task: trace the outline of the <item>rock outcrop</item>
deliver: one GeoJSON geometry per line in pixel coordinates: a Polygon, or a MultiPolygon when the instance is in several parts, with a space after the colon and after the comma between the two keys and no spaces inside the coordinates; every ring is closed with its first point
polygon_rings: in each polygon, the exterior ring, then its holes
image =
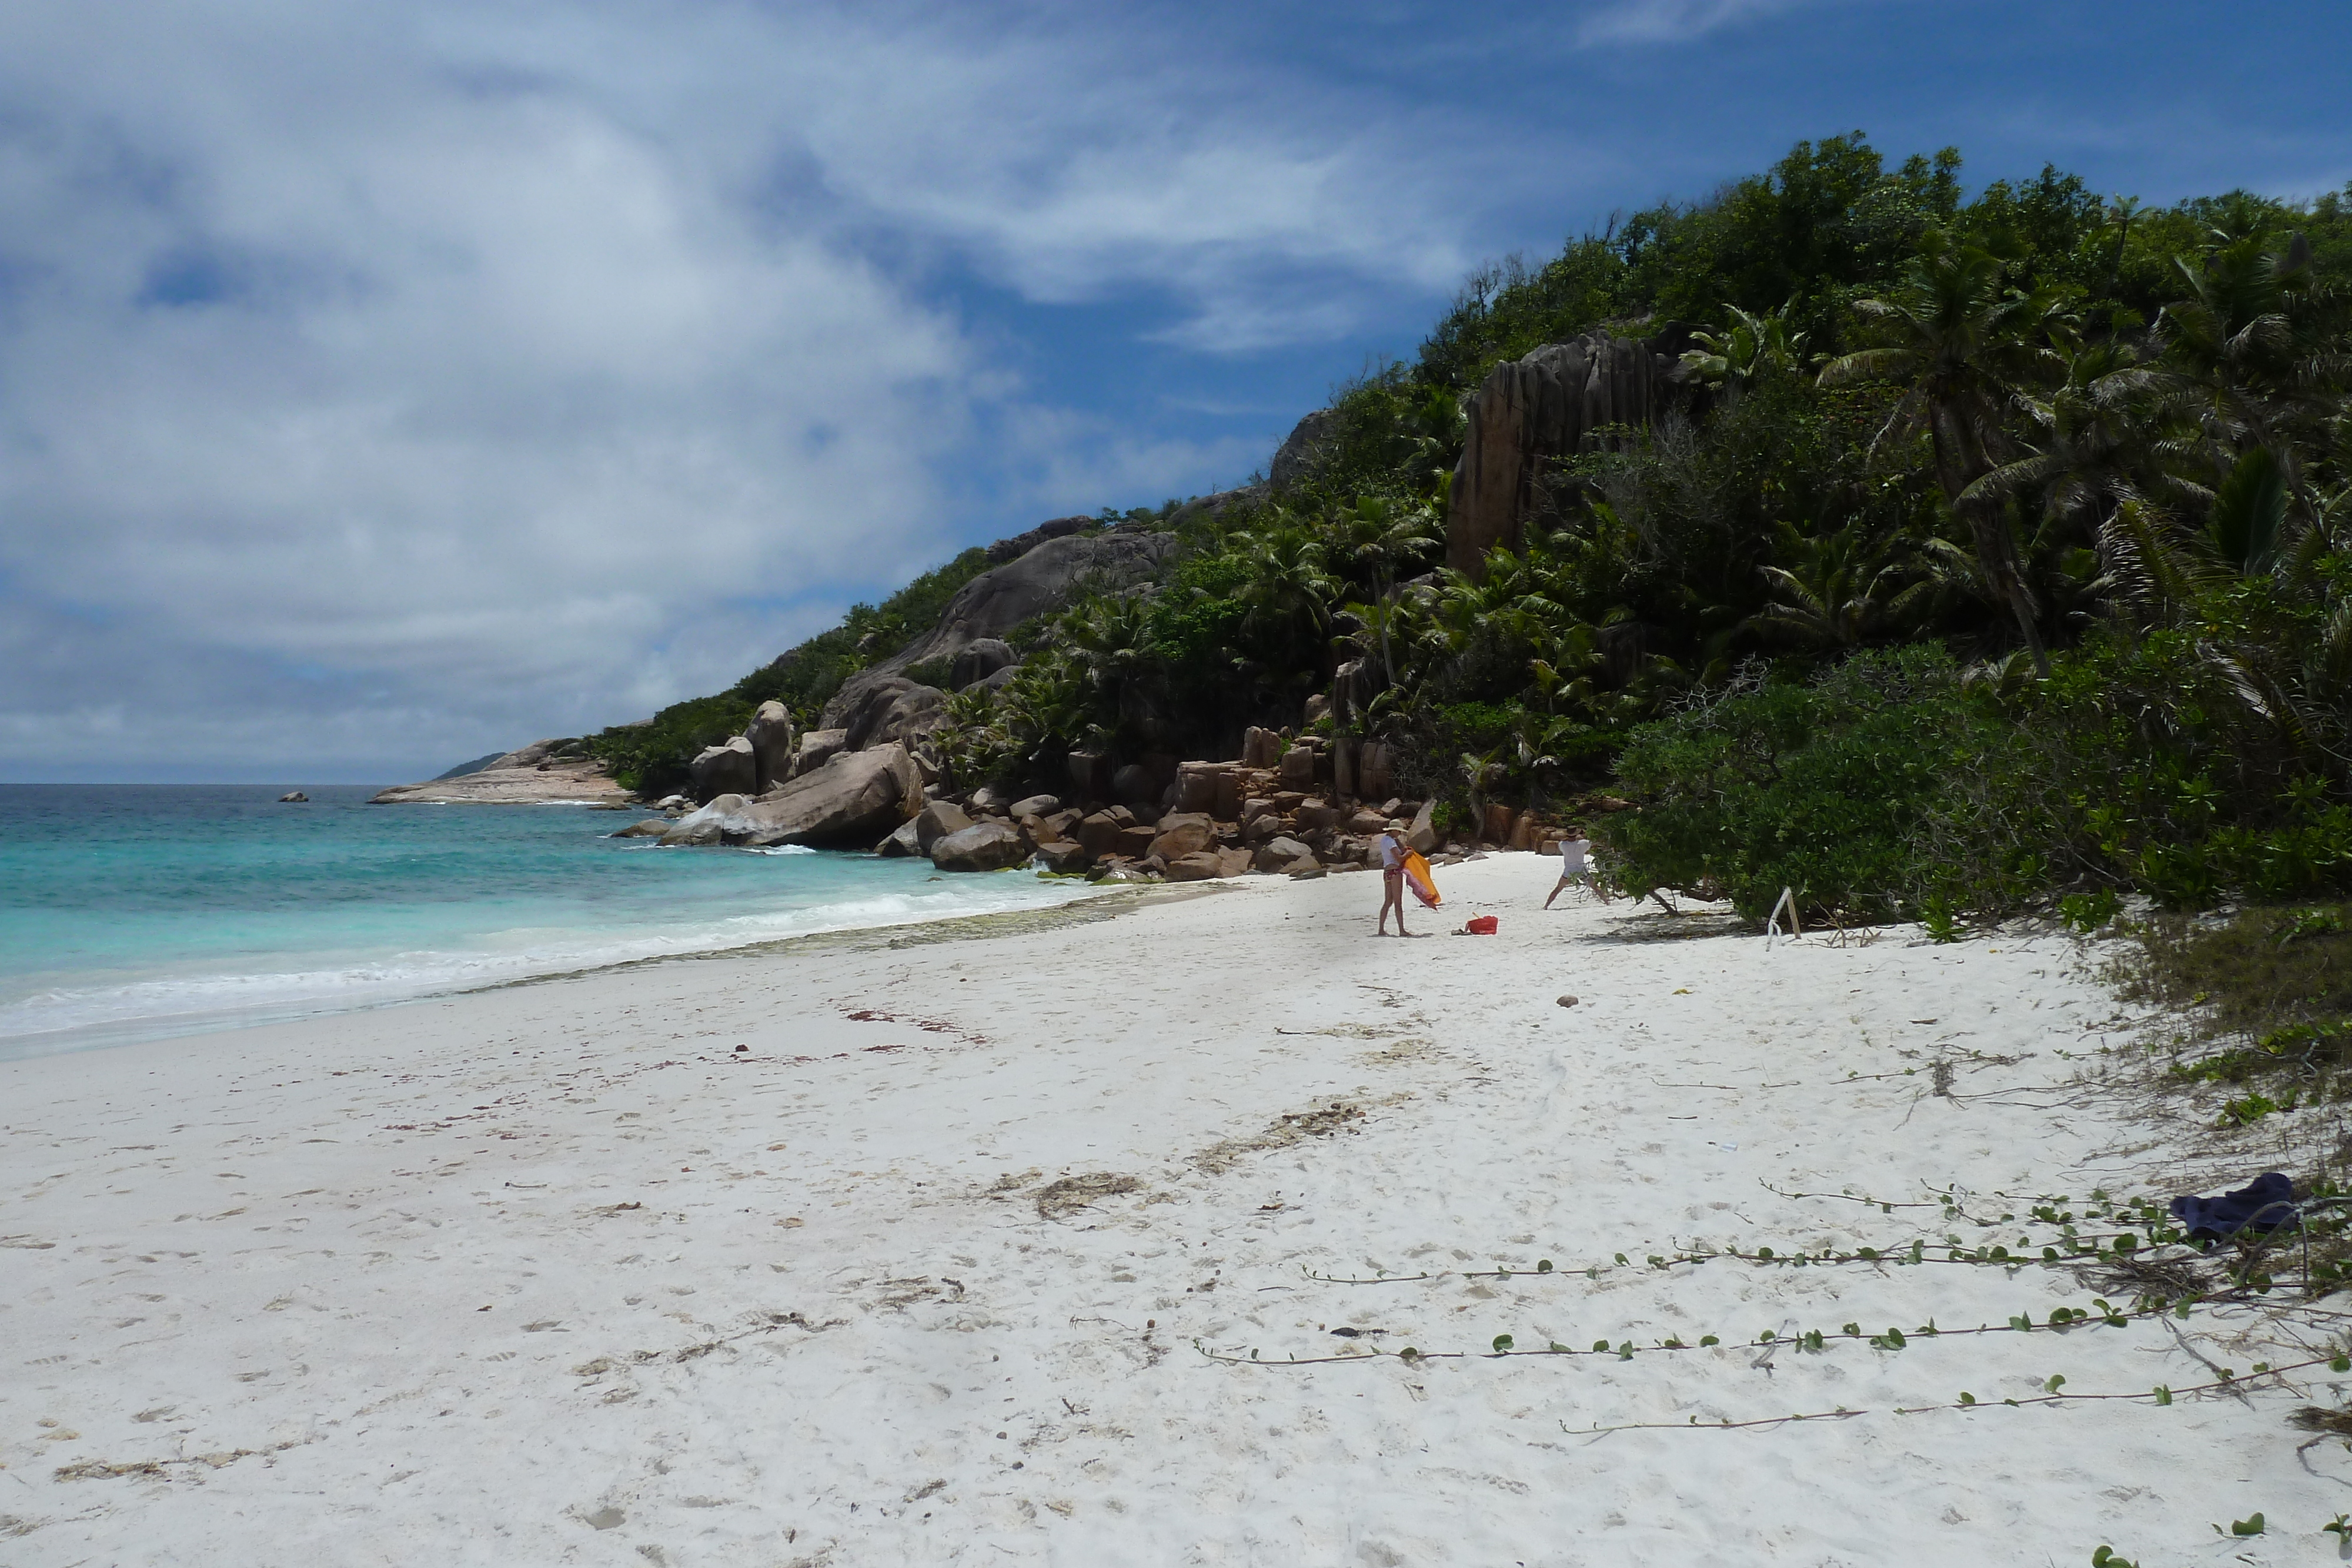
{"type": "Polygon", "coordinates": [[[959,691],[1017,664],[1019,654],[1003,639],[987,637],[975,640],[956,655],[951,666],[950,687],[959,691]]]}
{"type": "Polygon", "coordinates": [[[752,749],[755,765],[754,793],[763,793],[787,780],[794,747],[794,730],[789,712],[782,702],[772,699],[761,703],[743,735],[752,749]]]}
{"type": "Polygon", "coordinates": [[[740,736],[699,752],[689,764],[690,793],[698,802],[707,802],[723,794],[760,794],[757,779],[757,765],[752,744],[747,737],[740,736]]]}
{"type": "Polygon", "coordinates": [[[927,804],[915,820],[918,850],[921,854],[929,855],[938,841],[973,825],[971,820],[961,807],[947,801],[933,801],[927,804]]]}
{"type": "Polygon", "coordinates": [[[1034,859],[1041,869],[1065,874],[1087,872],[1091,867],[1096,857],[1081,845],[1073,841],[1045,841],[1038,844],[1034,859]]]}
{"type": "Polygon", "coordinates": [[[1454,476],[1447,513],[1447,566],[1478,577],[1489,549],[1519,547],[1527,520],[1549,509],[1549,473],[1557,459],[1601,444],[1606,426],[1648,427],[1661,419],[1679,392],[1679,355],[1691,342],[1687,329],[1675,326],[1641,340],[1598,330],[1565,342],[1549,344],[1494,369],[1468,405],[1465,444],[1454,476]]]}
{"type": "Polygon", "coordinates": [[[825,727],[847,727],[849,715],[860,709],[876,686],[930,660],[952,660],[977,641],[1000,638],[1033,616],[1061,607],[1080,586],[1124,587],[1153,577],[1176,547],[1174,534],[1117,529],[1053,538],[971,580],[950,601],[937,624],[905,648],[849,678],[825,707],[822,721],[825,727]]]}
{"type": "Polygon", "coordinates": [[[995,542],[989,547],[987,552],[992,564],[1001,565],[1014,560],[1049,540],[1080,534],[1096,526],[1098,519],[1086,516],[1072,516],[1048,520],[1022,533],[995,542]]]}
{"type": "Polygon", "coordinates": [[[1328,408],[1312,412],[1300,420],[1275,454],[1267,471],[1267,483],[1275,495],[1281,496],[1310,473],[1319,447],[1330,434],[1336,416],[1335,411],[1328,408]]]}
{"type": "Polygon", "coordinates": [[[845,749],[845,731],[838,727],[810,730],[802,736],[794,750],[786,776],[788,781],[825,764],[845,749]]]}
{"type": "Polygon", "coordinates": [[[469,773],[383,789],[371,800],[374,804],[538,804],[566,801],[597,805],[625,805],[634,798],[587,752],[582,740],[545,739],[496,758],[469,773]]]}
{"type": "Polygon", "coordinates": [[[853,752],[881,744],[911,741],[945,723],[944,693],[935,687],[920,685],[902,675],[888,675],[868,685],[860,702],[844,716],[843,748],[853,752]]]}
{"type": "Polygon", "coordinates": [[[1253,862],[1256,870],[1265,873],[1285,873],[1300,861],[1313,858],[1313,852],[1309,846],[1286,834],[1277,834],[1256,851],[1253,862]]]}
{"type": "Polygon", "coordinates": [[[1236,507],[1249,508],[1262,505],[1272,497],[1271,487],[1260,482],[1187,500],[1168,515],[1165,525],[1168,530],[1176,531],[1204,522],[1213,522],[1223,517],[1227,511],[1236,507]]]}
{"type": "Polygon", "coordinates": [[[992,821],[974,824],[940,838],[933,846],[930,858],[940,870],[950,872],[978,872],[1007,869],[1027,860],[1030,851],[1020,831],[1005,822],[992,821]]]}
{"type": "Polygon", "coordinates": [[[1205,812],[1177,812],[1162,817],[1157,825],[1158,831],[1150,846],[1150,852],[1171,863],[1181,857],[1216,847],[1215,823],[1205,812]]]}
{"type": "Polygon", "coordinates": [[[754,801],[740,794],[722,795],[671,825],[659,841],[666,845],[717,842],[761,847],[799,842],[816,847],[869,847],[922,807],[921,784],[913,759],[905,747],[892,742],[859,752],[845,752],[754,801]]]}

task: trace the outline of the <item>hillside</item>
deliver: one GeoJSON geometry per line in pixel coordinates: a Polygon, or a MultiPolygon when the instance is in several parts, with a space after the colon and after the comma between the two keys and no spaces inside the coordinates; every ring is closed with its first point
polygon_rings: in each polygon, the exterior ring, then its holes
{"type": "Polygon", "coordinates": [[[1818,917],[1969,919],[2064,900],[2084,919],[2137,892],[2179,907],[2339,894],[2352,879],[2352,214],[2342,193],[2301,204],[2233,193],[2158,209],[2101,197],[2057,170],[1965,195],[1956,151],[1888,165],[1859,133],[1809,144],[1702,203],[1640,212],[1534,266],[1511,261],[1475,274],[1415,355],[1348,385],[1274,455],[1265,481],[1187,506],[1075,520],[961,557],[719,693],[589,741],[622,781],[658,794],[773,700],[803,731],[904,737],[920,753],[935,793],[1065,786],[1071,766],[1238,756],[1251,727],[1387,747],[1400,796],[1436,800],[1440,823],[1469,830],[1492,802],[1541,807],[1606,787],[1642,805],[1601,825],[1624,887],[1729,897],[1756,916],[1784,884],[1818,917]]]}

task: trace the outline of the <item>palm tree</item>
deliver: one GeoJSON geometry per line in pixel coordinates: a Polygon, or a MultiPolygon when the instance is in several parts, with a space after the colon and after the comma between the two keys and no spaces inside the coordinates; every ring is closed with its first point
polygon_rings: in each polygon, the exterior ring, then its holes
{"type": "Polygon", "coordinates": [[[1848,650],[1908,630],[1937,586],[1925,579],[1895,537],[1848,527],[1807,538],[1784,523],[1780,528],[1782,558],[1794,563],[1795,570],[1770,565],[1761,568],[1775,601],[1748,619],[1752,627],[1786,635],[1817,648],[1848,650]]]}
{"type": "Polygon", "coordinates": [[[1736,306],[1727,306],[1734,323],[1720,335],[1698,330],[1691,335],[1699,347],[1685,352],[1680,359],[1692,379],[1722,390],[1727,403],[1736,402],[1748,386],[1764,374],[1795,370],[1799,363],[1807,334],[1790,331],[1790,318],[1795,303],[1793,299],[1778,310],[1759,318],[1736,306]]]}
{"type": "Polygon", "coordinates": [[[1146,677],[1155,664],[1156,650],[1148,597],[1139,591],[1114,594],[1089,594],[1060,617],[1058,625],[1062,644],[1074,663],[1091,698],[1089,718],[1099,729],[1112,728],[1128,688],[1146,677]]]}
{"type": "Polygon", "coordinates": [[[1341,592],[1341,584],[1329,573],[1326,547],[1310,531],[1279,512],[1265,528],[1236,536],[1233,542],[1249,567],[1250,576],[1233,595],[1244,607],[1244,626],[1278,643],[1297,643],[1303,628],[1318,645],[1329,623],[1329,607],[1341,592]]]}
{"type": "Polygon", "coordinates": [[[1854,308],[1877,327],[1880,344],[1832,361],[1820,373],[1820,384],[1833,387],[1879,380],[1908,383],[1878,439],[1924,429],[1930,442],[1937,480],[1953,509],[1966,523],[1987,576],[2006,603],[2039,671],[2049,669],[2035,604],[2021,570],[2007,509],[1988,497],[1964,500],[1970,486],[1995,468],[2011,449],[2001,414],[2021,391],[2056,379],[2066,363],[2049,340],[2063,320],[2055,296],[2005,287],[2003,262],[1982,246],[1956,243],[1931,228],[1899,287],[1885,298],[1858,300],[1854,308]]]}
{"type": "MultiPolygon", "coordinates": [[[[1411,569],[1428,558],[1442,543],[1433,511],[1426,504],[1402,504],[1384,497],[1364,496],[1329,514],[1328,524],[1338,553],[1369,580],[1375,605],[1387,605],[1401,569],[1411,569]]],[[[1388,615],[1368,617],[1377,629],[1384,679],[1392,685],[1396,672],[1388,615]]]]}
{"type": "Polygon", "coordinates": [[[2179,455],[2166,435],[2189,415],[2188,398],[2172,378],[2141,361],[2127,346],[2110,341],[2082,346],[2070,357],[2064,381],[2045,397],[2021,392],[2012,402],[2027,428],[2025,451],[1973,482],[1961,498],[1969,506],[1989,506],[2038,495],[2046,517],[2063,525],[2078,541],[2095,538],[2099,525],[2123,500],[2168,498],[2175,504],[2194,503],[2200,495],[2173,473],[2179,455]]]}
{"type": "Polygon", "coordinates": [[[2131,228],[2142,204],[2137,197],[2119,194],[2106,204],[2106,224],[2116,231],[2114,246],[2109,257],[2106,291],[2112,298],[2120,287],[2122,265],[2131,228]]]}
{"type": "Polygon", "coordinates": [[[2259,233],[2232,237],[2236,225],[2200,263],[2178,256],[2175,264],[2189,288],[2189,298],[2167,307],[2158,327],[2167,361],[2203,402],[2213,470],[2233,468],[2241,449],[2249,440],[2269,449],[2281,465],[2289,489],[2307,517],[2316,505],[2301,473],[2297,439],[2315,434],[2314,426],[2340,412],[2340,388],[2352,365],[2340,336],[2328,333],[2322,317],[2338,301],[2313,280],[2311,248],[2300,234],[2277,251],[2264,251],[2259,233]]]}
{"type": "Polygon", "coordinates": [[[1400,467],[1409,479],[1417,478],[1432,496],[1442,497],[1447,491],[1464,441],[1467,419],[1461,402],[1454,392],[1443,385],[1425,387],[1408,414],[1405,427],[1412,441],[1412,454],[1400,467]]]}

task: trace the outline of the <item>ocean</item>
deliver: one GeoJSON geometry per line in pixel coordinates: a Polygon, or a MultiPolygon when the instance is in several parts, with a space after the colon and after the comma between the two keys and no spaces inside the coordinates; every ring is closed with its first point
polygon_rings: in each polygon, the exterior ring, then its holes
{"type": "Polygon", "coordinates": [[[0,1059],[120,1043],[362,1007],[637,959],[738,947],[803,934],[1046,905],[1087,894],[1086,884],[1020,872],[941,876],[925,861],[803,850],[669,849],[607,836],[636,816],[578,806],[367,806],[373,787],[309,787],[310,804],[278,804],[283,787],[0,785],[0,1059]]]}

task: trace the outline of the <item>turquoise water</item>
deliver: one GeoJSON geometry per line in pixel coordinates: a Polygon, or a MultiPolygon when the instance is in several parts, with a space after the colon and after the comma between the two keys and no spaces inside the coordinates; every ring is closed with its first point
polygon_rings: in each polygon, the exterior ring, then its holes
{"type": "Polygon", "coordinates": [[[276,787],[0,786],[0,1057],[22,1056],[363,1006],[654,956],[714,950],[807,933],[1057,904],[1088,890],[1023,873],[940,877],[927,862],[808,851],[667,850],[607,835],[635,816],[571,806],[368,807],[372,788],[312,787],[310,805],[278,804],[276,787]]]}

